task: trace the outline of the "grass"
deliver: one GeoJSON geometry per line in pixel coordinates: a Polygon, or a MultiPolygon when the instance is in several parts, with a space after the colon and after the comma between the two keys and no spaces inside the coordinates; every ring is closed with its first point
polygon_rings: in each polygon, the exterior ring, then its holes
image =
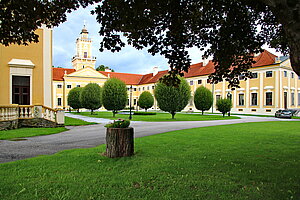
{"type": "MultiPolygon", "coordinates": [[[[199,121],[214,120],[235,119],[239,119],[239,117],[233,116],[229,116],[231,117],[225,116],[223,119],[223,116],[219,115],[210,115],[192,114],[188,114],[178,113],[175,115],[175,119],[171,119],[171,114],[167,113],[158,113],[155,115],[132,115],[132,120],[135,121],[150,121],[154,122],[159,121],[199,121]]],[[[80,115],[82,115],[90,117],[103,118],[112,119],[116,119],[120,118],[127,119],[129,118],[129,115],[123,114],[116,114],[115,118],[112,117],[112,112],[96,112],[96,114],[91,115],[90,112],[81,112],[80,115]]],[[[76,113],[71,113],[74,114],[78,114],[76,113]]]]}
{"type": "Polygon", "coordinates": [[[0,164],[0,199],[31,199],[164,199],[221,199],[226,200],[261,199],[265,200],[290,199],[299,199],[300,195],[300,133],[299,128],[300,122],[265,122],[261,123],[251,123],[198,128],[171,132],[135,139],[135,156],[127,158],[109,159],[100,155],[105,149],[105,145],[88,149],[66,150],[50,156],[44,156],[8,163],[0,164]]]}
{"type": "Polygon", "coordinates": [[[87,122],[82,120],[69,117],[65,117],[65,126],[74,126],[89,125],[96,124],[98,123],[91,122],[87,122]]]}
{"type": "Polygon", "coordinates": [[[56,134],[67,130],[69,130],[63,127],[58,127],[56,128],[24,128],[9,130],[4,131],[0,131],[0,140],[17,140],[20,138],[38,136],[45,135],[56,134]]]}
{"type": "Polygon", "coordinates": [[[300,117],[294,116],[293,115],[292,119],[300,119],[300,117]]]}

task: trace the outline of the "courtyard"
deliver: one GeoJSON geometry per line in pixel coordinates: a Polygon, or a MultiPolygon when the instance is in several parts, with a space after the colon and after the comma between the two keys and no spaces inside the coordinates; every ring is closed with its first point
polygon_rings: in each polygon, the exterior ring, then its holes
{"type": "Polygon", "coordinates": [[[300,182],[299,120],[277,120],[269,123],[270,118],[246,116],[239,119],[210,121],[184,122],[133,122],[132,125],[135,129],[135,156],[126,158],[110,159],[101,155],[105,150],[104,140],[105,136],[105,128],[100,124],[76,127],[69,127],[69,131],[52,135],[28,138],[23,141],[0,141],[1,151],[1,162],[7,162],[0,165],[0,173],[3,178],[0,184],[0,199],[7,199],[80,199],[202,199],[295,199],[299,196],[300,182]],[[9,160],[5,160],[5,153],[8,159],[8,154],[13,155],[9,160]],[[35,157],[30,159],[20,160],[27,157],[35,157]],[[7,161],[18,160],[14,162],[7,161]]]}

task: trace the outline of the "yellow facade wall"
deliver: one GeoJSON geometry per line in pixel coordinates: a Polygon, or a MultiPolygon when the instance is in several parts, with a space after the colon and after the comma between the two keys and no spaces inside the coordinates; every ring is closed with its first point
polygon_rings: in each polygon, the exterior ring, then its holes
{"type": "Polygon", "coordinates": [[[0,44],[0,72],[1,76],[0,93],[0,104],[10,104],[11,94],[11,88],[10,84],[11,80],[10,73],[10,68],[7,64],[13,59],[18,59],[31,60],[34,65],[32,76],[32,104],[44,104],[44,90],[43,85],[44,87],[43,78],[43,39],[44,41],[43,34],[44,29],[39,29],[35,32],[39,35],[39,43],[32,43],[27,46],[21,45],[16,45],[14,44],[7,47],[0,44]]]}

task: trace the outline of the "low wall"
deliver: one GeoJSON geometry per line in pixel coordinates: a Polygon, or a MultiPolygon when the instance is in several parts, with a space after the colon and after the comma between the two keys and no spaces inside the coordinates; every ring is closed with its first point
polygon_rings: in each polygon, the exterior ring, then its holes
{"type": "Polygon", "coordinates": [[[14,129],[18,128],[18,119],[14,120],[6,121],[0,121],[0,131],[3,130],[7,130],[14,129]]]}
{"type": "Polygon", "coordinates": [[[19,128],[24,127],[30,127],[47,128],[52,128],[57,127],[57,124],[54,122],[41,118],[35,118],[33,119],[19,119],[18,122],[18,126],[19,128]]]}

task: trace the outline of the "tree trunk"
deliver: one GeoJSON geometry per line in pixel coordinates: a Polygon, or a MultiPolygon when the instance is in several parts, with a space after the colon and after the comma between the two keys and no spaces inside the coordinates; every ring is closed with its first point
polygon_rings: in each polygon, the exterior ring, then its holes
{"type": "Polygon", "coordinates": [[[80,113],[79,110],[80,109],[77,109],[77,113],[80,113]]]}
{"type": "Polygon", "coordinates": [[[176,113],[175,112],[171,112],[172,118],[173,120],[176,113]]]}
{"type": "Polygon", "coordinates": [[[283,25],[283,29],[286,35],[287,40],[289,49],[291,65],[293,69],[298,76],[300,76],[300,28],[299,30],[300,24],[300,2],[296,0],[289,0],[291,1],[283,0],[260,0],[261,2],[270,7],[273,13],[277,18],[279,22],[279,23],[283,25]]]}
{"type": "Polygon", "coordinates": [[[225,117],[225,112],[221,113],[223,114],[223,117],[225,117]]]}
{"type": "Polygon", "coordinates": [[[204,110],[202,110],[202,116],[204,114],[204,110]]]}
{"type": "Polygon", "coordinates": [[[115,111],[112,111],[113,115],[114,118],[115,116],[115,111]]]}
{"type": "Polygon", "coordinates": [[[134,129],[131,127],[127,128],[107,128],[106,137],[106,156],[110,158],[123,157],[128,156],[132,156],[134,153],[134,129]]]}
{"type": "Polygon", "coordinates": [[[93,109],[91,109],[91,115],[93,115],[93,109]]]}

